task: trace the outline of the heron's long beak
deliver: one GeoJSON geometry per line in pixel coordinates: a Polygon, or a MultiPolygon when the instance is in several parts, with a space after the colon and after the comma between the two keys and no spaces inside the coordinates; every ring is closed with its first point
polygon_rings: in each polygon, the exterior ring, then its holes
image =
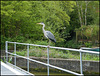
{"type": "Polygon", "coordinates": [[[36,24],[41,24],[39,23],[38,23],[36,24]]]}

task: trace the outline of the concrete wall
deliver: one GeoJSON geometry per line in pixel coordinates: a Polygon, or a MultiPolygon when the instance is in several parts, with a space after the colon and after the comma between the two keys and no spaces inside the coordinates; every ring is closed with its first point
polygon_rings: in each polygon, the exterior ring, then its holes
{"type": "MultiPolygon", "coordinates": [[[[67,59],[60,59],[54,58],[50,58],[50,64],[63,68],[68,70],[75,71],[79,72],[80,70],[80,61],[79,60],[67,59]]],[[[97,72],[98,74],[99,70],[99,61],[83,61],[83,71],[93,72],[97,72]]],[[[17,64],[19,67],[26,68],[27,66],[27,60],[21,58],[17,58],[17,64]]],[[[48,68],[46,66],[33,62],[30,61],[30,68],[48,68]]],[[[47,59],[45,58],[29,57],[36,60],[41,61],[46,63],[47,61],[47,59]]]]}

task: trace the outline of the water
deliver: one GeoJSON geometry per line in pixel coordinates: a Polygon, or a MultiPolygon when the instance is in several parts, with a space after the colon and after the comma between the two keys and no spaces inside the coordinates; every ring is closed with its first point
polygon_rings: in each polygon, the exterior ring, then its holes
{"type": "MultiPolygon", "coordinates": [[[[72,74],[59,70],[55,69],[50,69],[50,75],[53,76],[77,76],[72,74]]],[[[32,69],[34,68],[30,68],[30,72],[34,74],[36,76],[47,76],[47,69],[43,68],[42,69],[38,68],[32,69]]],[[[93,72],[83,72],[84,76],[99,76],[99,73],[93,72]]],[[[22,68],[25,69],[27,68],[22,68]]],[[[79,73],[78,71],[77,73],[79,73]]]]}
{"type": "MultiPolygon", "coordinates": [[[[50,71],[49,75],[54,76],[76,76],[69,73],[59,70],[55,69],[48,69],[50,70],[49,73],[50,71]]],[[[44,75],[47,76],[47,69],[43,68],[39,69],[41,68],[34,68],[36,69],[31,68],[30,71],[30,72],[34,74],[34,75],[41,76],[43,75],[44,76],[44,75]]]]}
{"type": "MultiPolygon", "coordinates": [[[[55,76],[53,75],[59,76],[57,75],[62,76],[76,76],[71,74],[65,73],[60,73],[54,72],[50,72],[49,76],[50,75],[51,75],[55,76]]],[[[30,73],[33,73],[35,75],[47,75],[47,72],[37,72],[33,71],[30,73]]]]}
{"type": "MultiPolygon", "coordinates": [[[[75,75],[70,74],[68,73],[63,73],[65,72],[61,73],[57,72],[59,73],[55,72],[50,72],[50,75],[53,76],[77,76],[75,75]]],[[[47,72],[39,72],[34,71],[30,72],[32,73],[36,76],[36,75],[38,76],[42,75],[40,76],[45,76],[43,75],[47,76],[47,72]]],[[[84,76],[99,76],[99,73],[94,73],[96,72],[92,73],[94,72],[91,73],[87,72],[83,72],[84,76]]]]}

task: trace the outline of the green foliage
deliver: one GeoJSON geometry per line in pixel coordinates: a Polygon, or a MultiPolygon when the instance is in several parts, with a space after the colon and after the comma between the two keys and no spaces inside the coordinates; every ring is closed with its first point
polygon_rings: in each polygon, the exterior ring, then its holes
{"type": "Polygon", "coordinates": [[[86,42],[84,43],[86,47],[91,47],[92,45],[92,43],[86,42]]]}
{"type": "MultiPolygon", "coordinates": [[[[7,63],[6,62],[6,57],[4,55],[4,59],[0,59],[0,61],[7,63]]],[[[11,63],[12,61],[12,57],[10,57],[9,59],[8,57],[8,62],[11,63]]]]}
{"type": "Polygon", "coordinates": [[[65,47],[74,48],[80,48],[81,47],[81,43],[77,43],[75,39],[73,39],[71,40],[66,42],[65,47]]]}
{"type": "Polygon", "coordinates": [[[99,59],[99,55],[91,54],[90,54],[86,53],[88,54],[84,53],[82,55],[83,60],[93,60],[98,61],[99,59]]]}
{"type": "MultiPolygon", "coordinates": [[[[35,41],[34,44],[45,45],[49,45],[49,42],[45,41],[35,41]]],[[[52,44],[51,42],[50,46],[52,44]]],[[[49,41],[49,40],[48,39],[48,41],[49,41]]]]}
{"type": "Polygon", "coordinates": [[[91,25],[91,24],[96,24],[96,25],[99,25],[99,1],[76,1],[77,2],[77,8],[76,9],[78,10],[76,12],[78,12],[79,13],[80,12],[79,18],[80,17],[79,20],[81,20],[80,24],[82,24],[82,25],[91,25]],[[85,21],[85,19],[87,20],[85,21]],[[87,23],[85,24],[85,22],[87,23]],[[87,8],[87,11],[86,8],[87,8]],[[78,6],[79,5],[79,6],[78,6]],[[79,11],[78,11],[79,10],[79,11]],[[86,18],[85,17],[86,17],[86,18]],[[81,18],[81,19],[80,18],[81,18]]]}
{"type": "MultiPolygon", "coordinates": [[[[1,41],[2,49],[4,49],[5,41],[12,41],[21,42],[34,43],[39,44],[48,45],[48,43],[45,39],[42,30],[42,26],[37,25],[36,23],[40,22],[44,22],[46,25],[45,29],[51,31],[54,35],[56,39],[57,43],[55,46],[65,46],[64,42],[65,43],[66,43],[68,38],[73,37],[71,34],[71,32],[74,32],[74,29],[80,27],[76,3],[76,1],[1,1],[1,31],[0,29],[1,35],[1,41]]],[[[97,38],[98,28],[99,27],[94,27],[93,23],[94,24],[98,25],[99,23],[99,1],[90,1],[90,2],[87,8],[87,24],[89,25],[93,24],[93,28],[91,27],[91,29],[86,29],[86,30],[83,34],[88,39],[90,39],[92,37],[92,40],[94,40],[94,42],[100,38],[98,36],[97,38]],[[91,32],[91,30],[92,30],[94,31],[91,32]],[[93,37],[95,37],[96,35],[96,38],[93,37]],[[92,32],[92,35],[91,34],[92,32]]],[[[85,5],[84,1],[80,1],[80,6],[82,3],[82,6],[83,12],[85,8],[85,5]]],[[[69,42],[69,44],[66,44],[66,47],[73,47],[77,47],[75,43],[75,46],[73,45],[69,42]]],[[[80,37],[83,35],[80,33],[78,34],[82,35],[80,37]]],[[[54,45],[52,42],[51,45],[54,45]]],[[[83,27],[85,27],[84,24],[83,27]]],[[[83,20],[84,22],[84,17],[83,20]]],[[[84,16],[84,12],[83,13],[84,16]]]]}
{"type": "Polygon", "coordinates": [[[83,40],[92,41],[93,43],[98,42],[99,42],[99,26],[97,25],[89,25],[87,26],[83,26],[81,27],[77,30],[76,31],[78,40],[83,40]]]}
{"type": "Polygon", "coordinates": [[[23,56],[27,56],[27,51],[23,50],[21,51],[17,51],[16,54],[23,56]]]}
{"type": "Polygon", "coordinates": [[[63,30],[63,28],[69,26],[70,17],[69,17],[68,13],[74,10],[73,9],[73,8],[75,4],[75,2],[72,2],[68,1],[68,3],[65,1],[61,2],[63,1],[1,1],[1,18],[2,16],[1,23],[1,33],[3,37],[7,38],[6,40],[8,41],[8,38],[12,38],[11,39],[10,41],[15,41],[15,39],[19,42],[23,42],[28,40],[26,39],[31,39],[31,41],[37,40],[41,40],[43,36],[42,27],[38,25],[35,24],[38,22],[44,22],[46,25],[45,29],[46,29],[52,32],[55,36],[57,41],[63,41],[64,39],[62,33],[63,35],[63,31],[61,34],[59,34],[61,30],[65,31],[66,29],[63,30]],[[66,12],[65,6],[66,7],[69,12],[66,12]],[[64,7],[63,4],[66,4],[64,7]],[[70,8],[68,8],[69,6],[70,8]],[[71,7],[70,6],[71,4],[71,7]],[[62,8],[63,7],[65,8],[62,8]],[[21,40],[23,41],[20,41],[21,40]]]}
{"type": "Polygon", "coordinates": [[[10,57],[8,61],[10,64],[12,61],[12,57],[10,57]]]}
{"type": "MultiPolygon", "coordinates": [[[[72,59],[80,59],[80,57],[79,53],[78,53],[71,51],[66,50],[66,53],[64,52],[65,50],[64,51],[52,49],[49,49],[49,57],[52,58],[59,58],[72,59]]],[[[38,57],[42,57],[46,58],[47,56],[47,48],[34,47],[30,47],[29,56],[38,57]]],[[[82,56],[83,60],[91,60],[98,61],[99,59],[99,55],[94,55],[90,54],[82,53],[82,56]]],[[[19,55],[23,56],[27,56],[27,51],[25,50],[21,50],[23,51],[17,51],[16,53],[19,55]]]]}
{"type": "Polygon", "coordinates": [[[89,5],[88,6],[87,18],[89,19],[87,19],[88,25],[94,24],[99,25],[99,1],[90,1],[89,5]]]}

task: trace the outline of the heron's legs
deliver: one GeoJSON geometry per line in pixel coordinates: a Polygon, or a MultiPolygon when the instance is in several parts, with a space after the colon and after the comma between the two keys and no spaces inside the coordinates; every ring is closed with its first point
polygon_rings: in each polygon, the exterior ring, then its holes
{"type": "Polygon", "coordinates": [[[48,48],[50,45],[51,41],[49,39],[49,43],[48,48]]]}
{"type": "Polygon", "coordinates": [[[49,46],[51,42],[49,39],[49,46]]]}

